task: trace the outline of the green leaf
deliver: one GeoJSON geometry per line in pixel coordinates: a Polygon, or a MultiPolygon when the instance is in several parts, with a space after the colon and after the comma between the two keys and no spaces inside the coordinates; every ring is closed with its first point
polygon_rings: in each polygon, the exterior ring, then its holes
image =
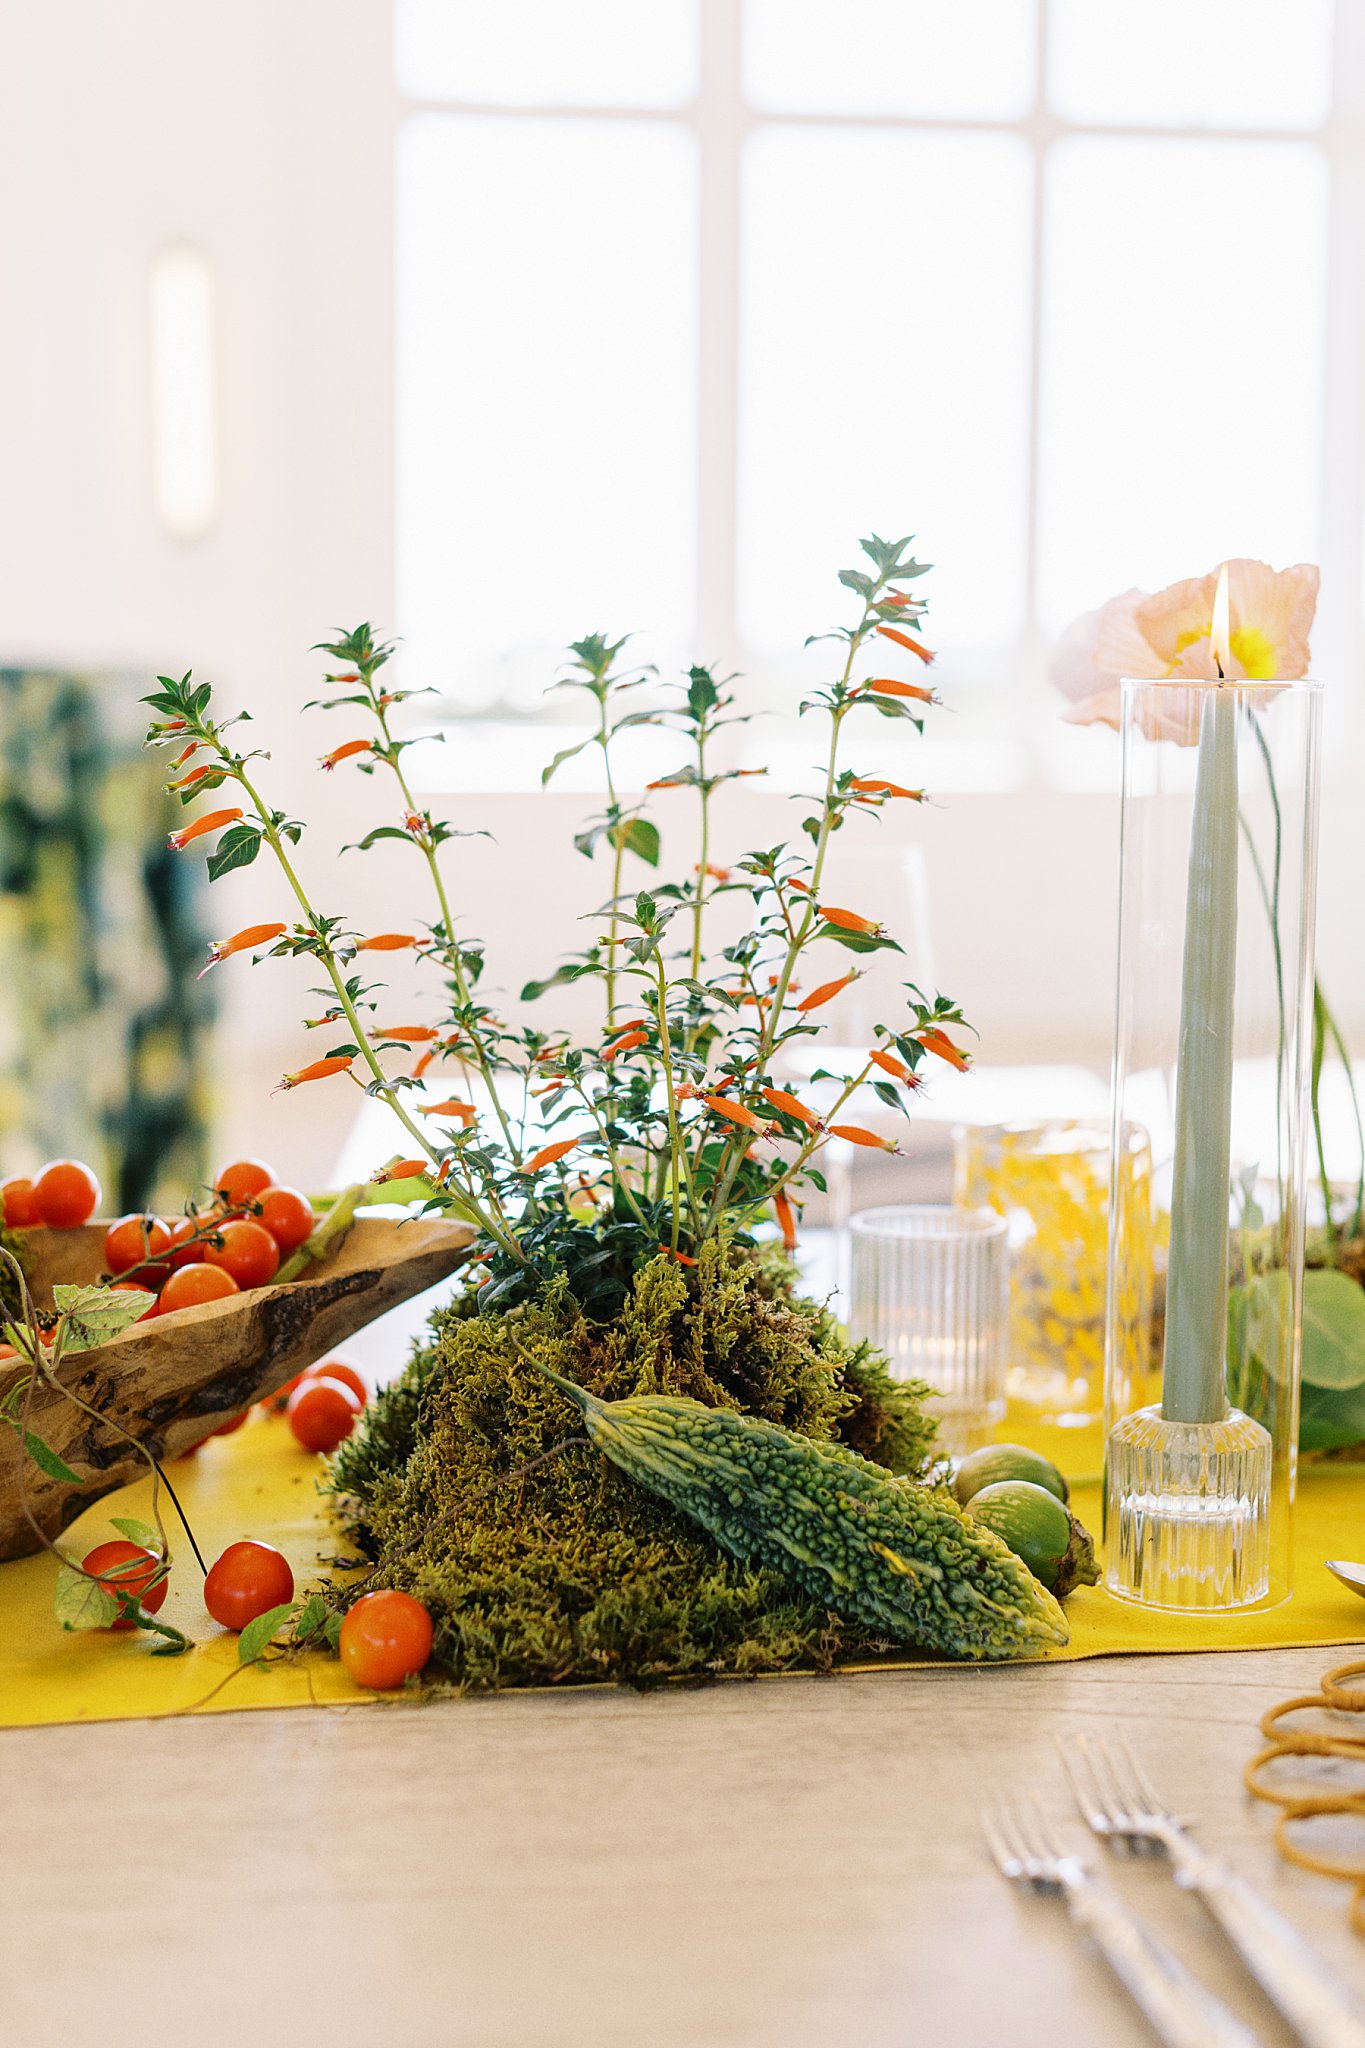
{"type": "Polygon", "coordinates": [[[306,1600],[295,1621],[293,1635],[296,1643],[303,1643],[311,1636],[324,1627],[330,1610],[321,1596],[314,1593],[306,1600]]]}
{"type": "Polygon", "coordinates": [[[162,1540],[157,1530],[150,1525],[134,1518],[111,1518],[111,1525],[130,1541],[159,1555],[162,1540]]]}
{"type": "Polygon", "coordinates": [[[74,1567],[63,1563],[57,1573],[53,1601],[55,1619],[67,1631],[80,1631],[107,1628],[119,1617],[119,1601],[110,1590],[74,1567]]]}
{"type": "Polygon", "coordinates": [[[887,949],[903,952],[903,948],[889,936],[851,931],[823,923],[813,936],[817,938],[831,939],[856,953],[864,954],[887,949]]]}
{"type": "Polygon", "coordinates": [[[542,787],[548,785],[558,768],[581,752],[594,741],[595,735],[590,733],[578,742],[557,752],[542,772],[541,779],[542,787]]]}
{"type": "Polygon", "coordinates": [[[1336,1269],[1310,1269],[1304,1274],[1302,1375],[1305,1383],[1321,1388],[1343,1391],[1365,1384],[1365,1289],[1336,1269]]]}
{"type": "Polygon", "coordinates": [[[521,990],[520,1001],[527,1002],[536,1000],[552,987],[571,983],[594,969],[582,963],[570,962],[563,965],[547,978],[527,982],[521,990]]]}
{"type": "Polygon", "coordinates": [[[155,1295],[145,1290],[59,1284],[53,1287],[54,1304],[66,1320],[65,1352],[70,1353],[88,1350],[116,1336],[136,1322],[155,1302],[155,1295]]]}
{"type": "Polygon", "coordinates": [[[33,1461],[45,1475],[63,1484],[82,1484],[81,1476],[72,1470],[56,1452],[39,1436],[31,1430],[24,1429],[22,1433],[26,1450],[33,1461]]]}
{"type": "Polygon", "coordinates": [[[1365,1384],[1342,1392],[1304,1385],[1300,1423],[1300,1448],[1305,1451],[1343,1448],[1365,1440],[1365,1384]]]}
{"type": "Polygon", "coordinates": [[[290,1601],[275,1606],[255,1618],[241,1630],[238,1641],[238,1656],[240,1664],[249,1664],[259,1659],[285,1621],[294,1611],[294,1603],[290,1601]]]}
{"type": "Polygon", "coordinates": [[[257,827],[244,823],[238,823],[231,826],[222,836],[207,863],[207,870],[210,881],[215,881],[228,872],[251,865],[258,856],[263,836],[257,827]]]}
{"type": "Polygon", "coordinates": [[[660,847],[660,835],[657,826],[644,817],[636,816],[623,822],[609,830],[608,837],[612,847],[632,852],[651,866],[658,866],[660,847]]]}
{"type": "Polygon", "coordinates": [[[338,1649],[343,1617],[330,1611],[322,1629],[329,1647],[335,1654],[338,1649]]]}

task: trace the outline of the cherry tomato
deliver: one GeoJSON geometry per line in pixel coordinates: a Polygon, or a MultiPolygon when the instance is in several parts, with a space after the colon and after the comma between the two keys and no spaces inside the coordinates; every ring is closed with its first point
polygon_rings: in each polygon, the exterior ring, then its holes
{"type": "Polygon", "coordinates": [[[156,1296],[156,1283],[149,1277],[144,1280],[129,1281],[121,1280],[113,1282],[111,1291],[135,1291],[152,1293],[154,1299],[137,1319],[138,1323],[154,1318],[160,1312],[160,1303],[156,1296]]]}
{"type": "Polygon", "coordinates": [[[226,1164],[215,1177],[213,1184],[216,1190],[226,1195],[232,1203],[237,1204],[258,1199],[275,1181],[274,1172],[265,1162],[257,1158],[247,1158],[226,1164]]]}
{"type": "Polygon", "coordinates": [[[245,1409],[237,1415],[232,1417],[212,1431],[211,1435],[217,1437],[224,1437],[233,1434],[243,1426],[249,1418],[250,1409],[245,1409]]]}
{"type": "Polygon", "coordinates": [[[297,1441],[308,1451],[331,1452],[351,1434],[361,1406],[350,1387],[340,1381],[319,1377],[302,1379],[286,1406],[287,1419],[297,1441]]]}
{"type": "Polygon", "coordinates": [[[251,1219],[241,1219],[224,1223],[219,1234],[222,1240],[221,1247],[209,1242],[205,1251],[205,1264],[229,1273],[240,1288],[248,1289],[265,1285],[272,1279],[279,1266],[280,1252],[275,1240],[261,1224],[251,1219]]]}
{"type": "Polygon", "coordinates": [[[133,1213],[122,1217],[111,1226],[106,1234],[104,1249],[105,1264],[111,1274],[118,1275],[149,1259],[155,1259],[170,1248],[172,1234],[166,1223],[148,1214],[133,1213]]]}
{"type": "Polygon", "coordinates": [[[204,1600],[209,1616],[226,1628],[238,1631],[273,1607],[293,1599],[294,1577],[287,1559],[273,1546],[250,1539],[230,1544],[209,1571],[204,1585],[204,1600]]]}
{"type": "Polygon", "coordinates": [[[7,1343],[0,1343],[0,1361],[19,1356],[17,1348],[7,1343]]]}
{"type": "Polygon", "coordinates": [[[166,1263],[173,1271],[188,1264],[202,1262],[206,1248],[203,1241],[188,1243],[204,1219],[192,1215],[180,1218],[170,1226],[168,1231],[170,1250],[166,1263]]]}
{"type": "Polygon", "coordinates": [[[363,1377],[352,1364],[339,1358],[332,1358],[307,1367],[299,1380],[326,1378],[337,1381],[350,1388],[357,1398],[362,1408],[366,1405],[369,1391],[363,1377]]]}
{"type": "MultiPolygon", "coordinates": [[[[160,1564],[155,1554],[129,1541],[117,1540],[98,1545],[85,1556],[83,1566],[88,1573],[108,1575],[109,1591],[135,1596],[148,1614],[157,1612],[164,1603],[169,1582],[165,1576],[147,1590],[160,1564]]],[[[129,1630],[137,1626],[131,1618],[121,1614],[110,1626],[112,1630],[129,1630]]]]}
{"type": "Polygon", "coordinates": [[[339,1639],[340,1658],[353,1681],[366,1689],[389,1689],[401,1685],[405,1678],[420,1671],[429,1659],[433,1641],[433,1621],[418,1601],[402,1591],[387,1589],[361,1596],[343,1618],[339,1639]]]}
{"type": "Polygon", "coordinates": [[[271,1186],[260,1196],[261,1206],[260,1222],[275,1240],[282,1254],[287,1254],[298,1248],[312,1233],[316,1219],[307,1198],[297,1190],[287,1186],[271,1186]]]}
{"type": "Polygon", "coordinates": [[[26,1177],[15,1177],[0,1183],[0,1201],[3,1205],[3,1221],[10,1228],[26,1228],[37,1224],[40,1220],[35,1198],[34,1182],[26,1177]]]}
{"type": "Polygon", "coordinates": [[[85,1223],[94,1214],[101,1197],[100,1183],[89,1167],[75,1160],[59,1160],[48,1163],[40,1172],[33,1184],[33,1196],[39,1222],[54,1228],[71,1228],[85,1223]]]}
{"type": "Polygon", "coordinates": [[[186,1266],[171,1273],[161,1292],[158,1306],[161,1315],[226,1297],[239,1291],[236,1280],[224,1269],[201,1263],[186,1266]]]}

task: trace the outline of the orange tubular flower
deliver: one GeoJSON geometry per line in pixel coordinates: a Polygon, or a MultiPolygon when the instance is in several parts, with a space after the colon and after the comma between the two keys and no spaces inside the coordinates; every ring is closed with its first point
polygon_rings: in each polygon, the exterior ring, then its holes
{"type": "Polygon", "coordinates": [[[828,1002],[858,978],[857,970],[853,970],[843,977],[821,985],[813,990],[796,1005],[797,1011],[803,1013],[808,1012],[828,1002]]]}
{"type": "Polygon", "coordinates": [[[167,789],[179,792],[193,787],[216,772],[214,765],[206,764],[191,769],[183,776],[167,784],[167,789]]]}
{"type": "Polygon", "coordinates": [[[168,848],[178,851],[198,838],[240,820],[244,816],[241,807],[230,807],[207,813],[190,825],[168,835],[168,848]]]}
{"type": "Polygon", "coordinates": [[[780,1088],[764,1087],[760,1091],[763,1097],[772,1107],[793,1117],[811,1129],[819,1128],[819,1119],[797,1097],[780,1088]]]}
{"type": "Polygon", "coordinates": [[[572,1137],[548,1145],[535,1153],[526,1163],[521,1170],[523,1174],[530,1175],[564,1158],[582,1142],[579,1137],[572,1137]]]}
{"type": "Polygon", "coordinates": [[[877,633],[909,651],[927,665],[934,661],[934,654],[918,640],[896,628],[880,623],[876,628],[877,633]]]}
{"type": "Polygon", "coordinates": [[[867,935],[875,935],[883,929],[880,923],[844,908],[822,906],[819,913],[823,921],[839,928],[867,935]]]}
{"type": "Polygon", "coordinates": [[[730,1103],[717,1093],[707,1093],[702,1098],[712,1111],[745,1128],[762,1134],[768,1128],[755,1113],[744,1105],[730,1103]]]}
{"type": "Polygon", "coordinates": [[[922,802],[926,793],[923,789],[911,789],[881,778],[871,777],[855,777],[850,786],[861,795],[872,795],[883,797],[901,798],[922,802]]]}
{"type": "Polygon", "coordinates": [[[779,1189],[773,1197],[774,1209],[781,1231],[784,1248],[789,1254],[796,1249],[797,1241],[795,1218],[791,1205],[784,1191],[779,1189]]]}
{"type": "Polygon", "coordinates": [[[413,1070],[412,1078],[421,1079],[437,1056],[437,1052],[433,1049],[422,1054],[415,1063],[413,1070]]]}
{"type": "Polygon", "coordinates": [[[862,686],[878,694],[896,697],[909,698],[931,704],[938,702],[936,693],[933,689],[911,684],[895,678],[871,678],[862,686]]]}
{"type": "Polygon", "coordinates": [[[359,738],[340,745],[324,756],[320,758],[320,766],[325,771],[331,771],[341,762],[357,754],[371,750],[372,742],[365,738],[359,738]]]}
{"type": "Polygon", "coordinates": [[[324,1079],[336,1074],[349,1071],[352,1065],[352,1056],[337,1055],[315,1061],[301,1069],[284,1075],[275,1092],[291,1089],[308,1082],[324,1079]]]}
{"type": "Polygon", "coordinates": [[[433,1104],[420,1106],[420,1113],[429,1116],[457,1117],[466,1125],[477,1116],[476,1105],[457,1099],[451,1098],[433,1104]]]}
{"type": "Polygon", "coordinates": [[[870,1050],[869,1055],[871,1062],[901,1082],[916,1086],[917,1078],[910,1068],[897,1058],[881,1049],[875,1048],[870,1050]]]}
{"type": "Polygon", "coordinates": [[[634,1049],[647,1042],[648,1034],[642,1030],[636,1030],[627,1034],[605,1049],[601,1056],[604,1063],[608,1063],[621,1053],[634,1049]]]}
{"type": "Polygon", "coordinates": [[[416,946],[420,943],[416,936],[398,933],[383,933],[356,941],[356,951],[394,951],[416,946]]]}
{"type": "Polygon", "coordinates": [[[852,1125],[830,1126],[830,1135],[840,1138],[859,1146],[894,1152],[898,1149],[894,1140],[881,1137],[864,1127],[852,1125]]]}
{"type": "Polygon", "coordinates": [[[936,1028],[930,1027],[916,1033],[917,1040],[929,1051],[961,1071],[966,1072],[970,1065],[970,1058],[957,1048],[945,1034],[936,1028]]]}
{"type": "Polygon", "coordinates": [[[431,1174],[431,1162],[424,1158],[399,1160],[378,1171],[371,1176],[372,1183],[382,1183],[421,1176],[426,1177],[431,1174]]]}
{"type": "Polygon", "coordinates": [[[409,1044],[415,1044],[427,1042],[439,1036],[435,1027],[413,1025],[387,1028],[375,1027],[366,1034],[371,1040],[384,1040],[409,1044]]]}
{"type": "Polygon", "coordinates": [[[730,878],[730,869],[707,862],[704,871],[695,865],[693,871],[699,875],[703,872],[720,883],[728,882],[730,878]]]}
{"type": "Polygon", "coordinates": [[[281,922],[255,925],[245,928],[225,941],[211,941],[209,948],[209,960],[200,972],[199,979],[214,966],[231,955],[267,944],[283,935],[288,927],[281,922]]]}

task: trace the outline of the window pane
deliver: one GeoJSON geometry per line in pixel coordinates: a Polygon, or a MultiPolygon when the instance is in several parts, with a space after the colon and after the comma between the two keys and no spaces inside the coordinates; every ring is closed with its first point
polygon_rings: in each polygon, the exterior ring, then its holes
{"type": "Polygon", "coordinates": [[[1203,571],[1228,555],[1247,554],[1279,565],[1315,555],[1327,189],[1319,152],[1305,145],[1072,139],[1052,157],[1047,203],[1040,537],[1040,607],[1050,628],[1133,584],[1149,587],[1203,571]]]}
{"type": "Polygon", "coordinates": [[[697,0],[556,0],[396,0],[397,75],[401,89],[413,97],[521,105],[576,104],[652,107],[677,105],[695,94],[697,78],[697,0]]]}
{"type": "Polygon", "coordinates": [[[750,143],[746,161],[741,360],[740,612],[743,637],[758,650],[790,648],[812,619],[813,597],[834,597],[833,572],[853,560],[858,535],[917,533],[917,553],[938,565],[926,588],[932,603],[931,644],[980,648],[1016,632],[1023,609],[1030,179],[1029,152],[1013,138],[769,130],[750,143]],[[900,218],[905,234],[880,225],[900,218]]]}
{"type": "Polygon", "coordinates": [[[744,58],[747,95],[755,105],[780,111],[941,116],[1015,116],[1031,105],[1034,89],[1034,0],[837,0],[744,0],[744,58]]]}
{"type": "Polygon", "coordinates": [[[565,642],[595,629],[622,632],[638,624],[685,639],[693,612],[695,492],[695,170],[691,140],[668,124],[427,116],[412,118],[401,132],[398,163],[397,561],[400,623],[424,680],[455,688],[465,703],[536,701],[565,642]]]}
{"type": "Polygon", "coordinates": [[[1055,110],[1067,117],[1084,121],[1242,127],[1311,128],[1325,119],[1330,101],[1332,57],[1332,0],[1102,0],[1051,0],[1048,92],[1055,110]]]}

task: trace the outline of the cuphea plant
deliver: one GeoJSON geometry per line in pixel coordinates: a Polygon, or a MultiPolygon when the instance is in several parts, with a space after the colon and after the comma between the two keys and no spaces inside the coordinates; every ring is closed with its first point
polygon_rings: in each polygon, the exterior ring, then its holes
{"type": "Polygon", "coordinates": [[[520,993],[527,1004],[562,985],[593,977],[602,989],[601,1027],[589,1041],[508,1021],[484,992],[485,945],[464,935],[441,858],[458,831],[417,802],[404,761],[413,739],[395,731],[391,715],[414,693],[389,686],[394,648],[362,625],[320,648],[335,663],[320,710],[354,712],[368,727],[333,746],[320,765],[389,777],[394,808],[356,844],[404,841],[428,870],[432,921],[401,931],[362,934],[320,904],[301,875],[302,822],[272,807],[260,788],[262,752],[240,747],[242,715],[217,718],[210,684],[159,678],[148,744],[176,749],[170,786],[186,804],[218,790],[233,797],[172,836],[173,847],[219,832],[208,866],[212,879],[271,854],[298,906],[292,922],[253,925],[211,948],[210,965],[237,953],[314,958],[321,972],[323,1052],[282,1078],[284,1087],[346,1076],[392,1109],[412,1147],[375,1176],[390,1181],[421,1177],[429,1205],[472,1220],[481,1230],[485,1309],[528,1298],[558,1275],[589,1314],[616,1314],[634,1273],[662,1250],[689,1267],[710,1239],[744,1243],[770,1213],[791,1245],[796,1214],[830,1138],[894,1150],[894,1141],[844,1119],[853,1096],[869,1083],[886,1105],[904,1111],[927,1056],[968,1064],[950,1029],[964,1022],[956,1003],[906,982],[904,1004],[846,1073],[814,1072],[829,1091],[818,1110],[787,1085],[792,1048],[820,1034],[823,1007],[858,977],[860,957],[899,945],[876,919],[827,900],[824,875],[834,834],[893,803],[923,801],[924,793],[845,763],[846,740],[877,716],[921,724],[936,695],[928,683],[864,669],[933,661],[919,634],[924,604],[909,588],[926,572],[903,541],[862,541],[868,566],[839,576],[860,607],[856,621],[825,636],[837,650],[834,677],[799,707],[828,734],[824,786],[804,803],[800,839],[720,864],[714,859],[713,796],[726,781],[758,771],[725,765],[725,729],[742,720],[733,681],[696,666],[671,690],[628,661],[626,642],[595,635],[575,643],[559,687],[588,693],[596,717],[580,742],[555,757],[544,780],[571,754],[596,745],[605,767],[606,804],[574,843],[610,874],[593,942],[520,993]],[[690,875],[633,887],[640,868],[657,871],[662,847],[657,822],[618,788],[614,753],[621,732],[643,723],[676,732],[684,758],[645,795],[686,788],[700,811],[700,858],[690,875]],[[428,1012],[418,1023],[376,1023],[383,992],[370,956],[416,952],[432,969],[428,1012]],[[743,935],[713,947],[711,907],[740,891],[749,899],[743,935]],[[833,946],[854,957],[842,973],[823,964],[833,946]],[[459,1078],[432,1099],[432,1071],[459,1078]]]}

